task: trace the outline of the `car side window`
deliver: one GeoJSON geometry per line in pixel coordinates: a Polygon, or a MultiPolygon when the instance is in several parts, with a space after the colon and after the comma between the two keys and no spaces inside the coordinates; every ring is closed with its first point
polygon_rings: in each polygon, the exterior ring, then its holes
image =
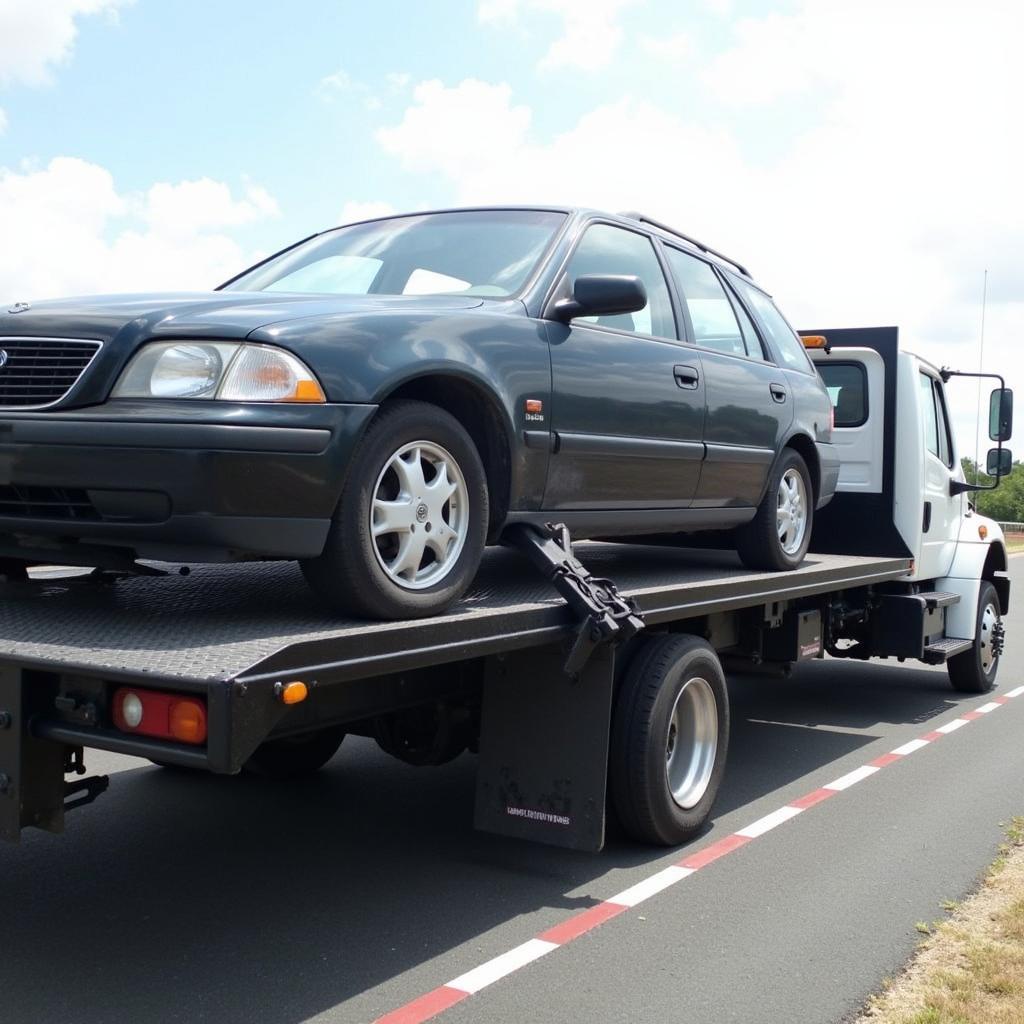
{"type": "Polygon", "coordinates": [[[740,302],[734,297],[733,307],[738,317],[749,357],[763,361],[767,361],[767,356],[762,342],[752,321],[740,302]]]}
{"type": "Polygon", "coordinates": [[[695,342],[700,346],[732,355],[748,356],[748,348],[733,306],[712,267],[704,261],[668,245],[666,249],[670,269],[687,307],[693,328],[695,342]]]}
{"type": "Polygon", "coordinates": [[[644,283],[649,303],[642,309],[630,314],[578,318],[578,322],[587,322],[612,329],[675,339],[677,335],[675,322],[667,284],[651,240],[644,235],[607,224],[596,224],[588,228],[569,261],[566,271],[571,282],[586,274],[611,274],[636,276],[644,283]]]}
{"type": "Polygon", "coordinates": [[[775,348],[783,365],[787,368],[809,373],[815,372],[801,340],[779,311],[772,300],[764,292],[733,275],[729,275],[731,281],[775,348]]]}

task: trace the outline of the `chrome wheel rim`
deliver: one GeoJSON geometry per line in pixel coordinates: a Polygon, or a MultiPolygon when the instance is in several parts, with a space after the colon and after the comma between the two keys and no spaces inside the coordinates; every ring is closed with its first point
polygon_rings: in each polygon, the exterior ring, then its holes
{"type": "Polygon", "coordinates": [[[684,809],[691,809],[701,800],[708,788],[717,753],[718,723],[717,703],[712,689],[707,680],[701,677],[694,677],[687,681],[677,696],[670,718],[666,744],[666,776],[669,789],[676,804],[684,809]]]}
{"type": "Polygon", "coordinates": [[[999,621],[999,612],[993,604],[989,603],[985,607],[982,613],[979,628],[979,649],[980,661],[983,672],[988,675],[997,660],[998,656],[995,652],[993,644],[995,627],[999,621]]]}
{"type": "Polygon", "coordinates": [[[784,473],[779,485],[777,497],[777,530],[780,547],[788,555],[795,555],[801,548],[807,528],[807,500],[805,484],[802,475],[794,468],[790,468],[784,473]]]}
{"type": "Polygon", "coordinates": [[[375,483],[370,510],[370,529],[374,553],[381,568],[391,581],[405,590],[421,590],[439,583],[452,571],[463,549],[469,529],[468,489],[463,474],[454,457],[443,447],[428,441],[415,441],[402,446],[387,459],[375,483]]]}

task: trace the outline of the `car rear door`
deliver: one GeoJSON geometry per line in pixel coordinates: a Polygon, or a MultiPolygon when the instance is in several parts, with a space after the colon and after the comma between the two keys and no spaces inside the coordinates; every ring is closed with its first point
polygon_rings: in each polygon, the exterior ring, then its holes
{"type": "Polygon", "coordinates": [[[691,337],[699,351],[704,374],[707,409],[703,437],[706,447],[705,460],[693,507],[747,507],[759,504],[768,473],[786,431],[792,421],[794,404],[785,374],[769,357],[756,328],[740,302],[709,262],[664,241],[668,265],[673,276],[691,337]]]}
{"type": "Polygon", "coordinates": [[[554,451],[550,460],[544,509],[585,510],[687,508],[697,489],[704,449],[701,439],[705,409],[705,388],[699,353],[679,340],[669,290],[655,247],[647,234],[597,221],[586,229],[564,268],[570,281],[583,274],[633,274],[643,281],[649,298],[646,308],[631,314],[574,319],[570,324],[548,323],[552,370],[554,451]]]}

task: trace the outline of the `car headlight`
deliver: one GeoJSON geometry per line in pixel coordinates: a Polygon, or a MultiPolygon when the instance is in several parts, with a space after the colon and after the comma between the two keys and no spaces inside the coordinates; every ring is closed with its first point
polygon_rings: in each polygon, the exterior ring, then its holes
{"type": "Polygon", "coordinates": [[[326,398],[320,385],[309,369],[291,353],[273,346],[242,343],[186,341],[147,344],[134,356],[114,387],[113,398],[216,399],[237,402],[293,402],[324,403],[326,398]]]}

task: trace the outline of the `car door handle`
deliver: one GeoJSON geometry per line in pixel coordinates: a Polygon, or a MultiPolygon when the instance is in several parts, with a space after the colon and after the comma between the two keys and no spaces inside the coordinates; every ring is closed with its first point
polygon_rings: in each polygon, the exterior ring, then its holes
{"type": "Polygon", "coordinates": [[[698,388],[699,382],[699,373],[696,367],[685,365],[674,365],[674,372],[675,381],[680,388],[694,390],[698,388]]]}
{"type": "Polygon", "coordinates": [[[787,391],[784,386],[777,384],[770,384],[770,392],[774,401],[778,403],[784,403],[787,398],[787,391]]]}

